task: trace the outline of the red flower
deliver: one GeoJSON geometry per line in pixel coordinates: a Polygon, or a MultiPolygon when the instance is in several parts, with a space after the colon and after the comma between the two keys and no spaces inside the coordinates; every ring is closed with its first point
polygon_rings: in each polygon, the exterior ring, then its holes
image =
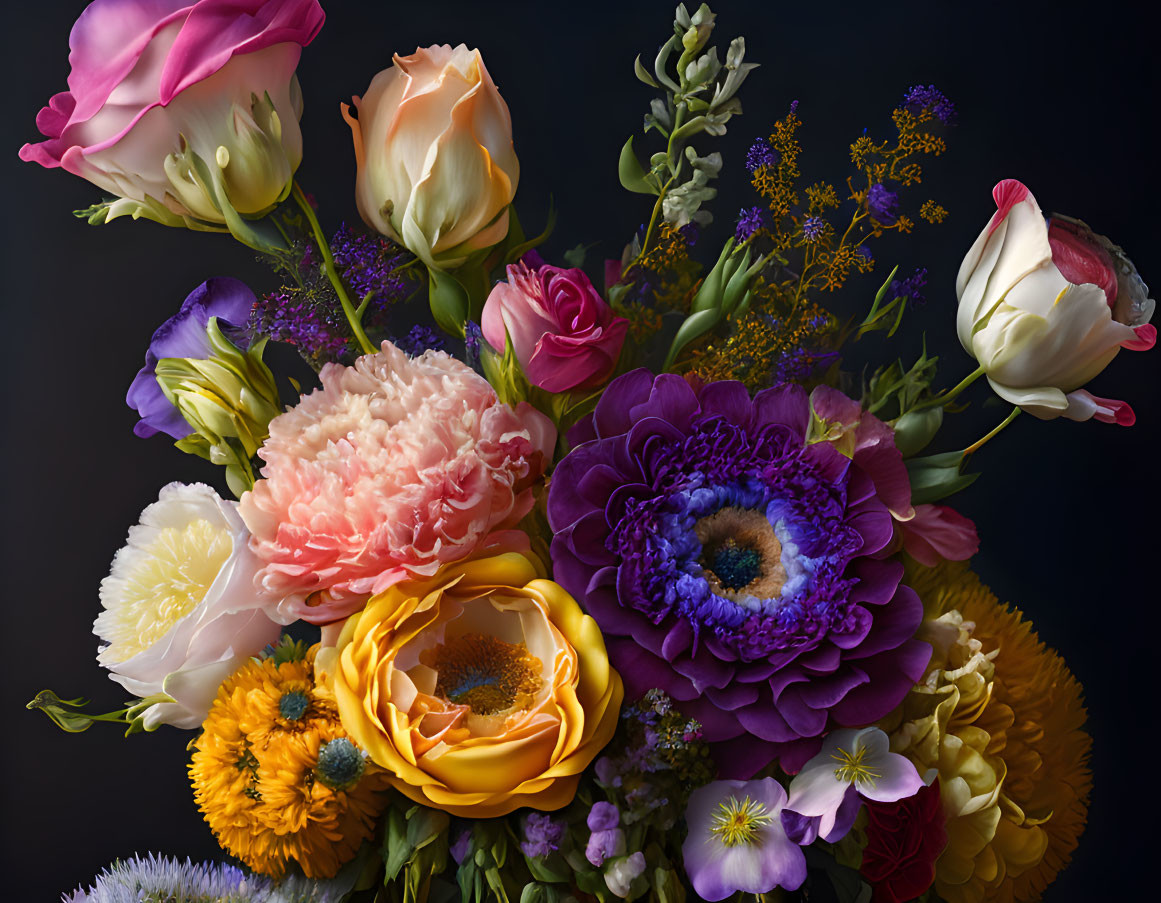
{"type": "Polygon", "coordinates": [[[867,829],[868,842],[863,854],[861,873],[873,886],[873,903],[901,903],[915,899],[932,885],[935,873],[934,863],[947,844],[947,835],[937,779],[931,786],[921,788],[914,796],[891,803],[868,802],[869,823],[867,829]]]}

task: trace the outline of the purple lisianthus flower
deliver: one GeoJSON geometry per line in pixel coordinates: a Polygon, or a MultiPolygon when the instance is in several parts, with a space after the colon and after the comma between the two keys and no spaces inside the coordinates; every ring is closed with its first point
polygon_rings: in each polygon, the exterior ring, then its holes
{"type": "Polygon", "coordinates": [[[166,398],[156,380],[156,364],[163,358],[208,359],[213,353],[206,330],[210,318],[217,317],[219,327],[227,338],[243,349],[249,346],[249,337],[245,328],[256,300],[254,293],[241,281],[228,277],[216,277],[203,282],[186,298],[177,314],[164,322],[154,333],[147,351],[145,365],[138,373],[128,391],[126,402],[142,416],[134,428],[135,435],[146,438],[161,431],[179,440],[194,432],[177,409],[166,398]]]}
{"type": "Polygon", "coordinates": [[[895,224],[898,219],[898,194],[887,189],[882,183],[875,183],[869,189],[867,195],[867,207],[872,219],[881,225],[888,226],[895,224]]]}
{"type": "Polygon", "coordinates": [[[792,773],[819,749],[821,735],[836,727],[868,724],[889,713],[924,672],[931,646],[912,638],[922,618],[922,605],[913,590],[900,585],[902,564],[875,558],[893,538],[892,517],[869,475],[830,442],[807,442],[812,410],[805,390],[787,384],[750,396],[743,384],[731,380],[695,386],[679,376],[636,370],[611,382],[593,413],[579,423],[568,437],[575,447],[556,468],[548,502],[555,580],[584,602],[603,632],[611,661],[623,677],[629,699],[657,687],[669,695],[684,715],[698,720],[726,775],[748,777],[775,757],[792,773]]]}
{"type": "Polygon", "coordinates": [[[736,893],[765,894],[777,887],[793,890],[801,886],[807,875],[806,860],[801,848],[785,835],[780,817],[787,799],[786,792],[772,777],[754,781],[715,781],[692,792],[686,812],[688,834],[682,848],[684,867],[698,896],[707,901],[720,901],[736,893]]]}

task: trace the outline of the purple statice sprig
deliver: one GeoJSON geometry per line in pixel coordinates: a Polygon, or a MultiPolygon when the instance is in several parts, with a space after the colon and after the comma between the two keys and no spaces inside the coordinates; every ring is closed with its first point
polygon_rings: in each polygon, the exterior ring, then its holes
{"type": "Polygon", "coordinates": [[[767,225],[768,213],[763,206],[755,206],[744,208],[740,211],[736,225],[735,235],[738,242],[743,242],[750,239],[767,225]]]}
{"type": "Polygon", "coordinates": [[[747,171],[753,174],[759,169],[766,166],[773,166],[777,164],[779,159],[778,153],[765,138],[757,138],[746,153],[745,164],[747,171]]]}
{"type": "Polygon", "coordinates": [[[892,300],[901,298],[905,298],[909,306],[913,308],[922,306],[926,303],[925,290],[927,283],[928,270],[924,267],[915,269],[912,274],[905,279],[897,279],[892,281],[888,290],[888,295],[892,300]]]}
{"type": "MultiPolygon", "coordinates": [[[[263,296],[254,306],[249,326],[259,335],[295,346],[303,357],[317,369],[329,361],[342,361],[355,351],[350,327],[333,286],[323,270],[321,253],[312,242],[298,245],[297,262],[292,272],[293,282],[263,296]]],[[[389,328],[390,309],[410,298],[419,284],[411,266],[414,258],[397,246],[380,237],[356,231],[342,223],[330,242],[336,270],[358,305],[363,329],[386,332],[389,328]]],[[[423,342],[426,337],[415,334],[413,345],[423,342]]]]}
{"type": "Polygon", "coordinates": [[[905,96],[902,104],[903,108],[914,115],[918,115],[925,110],[929,110],[933,116],[946,126],[955,125],[956,111],[954,103],[933,85],[924,86],[918,85],[909,89],[905,96]]]}

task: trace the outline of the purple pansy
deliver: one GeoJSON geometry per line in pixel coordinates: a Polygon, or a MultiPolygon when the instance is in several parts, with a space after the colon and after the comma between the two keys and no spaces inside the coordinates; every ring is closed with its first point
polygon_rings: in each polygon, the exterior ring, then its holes
{"type": "Polygon", "coordinates": [[[913,638],[923,614],[917,594],[900,584],[902,565],[876,558],[892,540],[892,518],[869,476],[829,442],[807,443],[811,406],[804,390],[787,384],[751,396],[740,382],[726,381],[695,386],[678,376],[637,370],[609,385],[596,409],[569,436],[575,447],[558,465],[551,484],[548,507],[555,579],[583,603],[602,629],[611,660],[625,681],[627,699],[659,687],[704,728],[704,740],[715,746],[726,775],[748,777],[776,756],[791,773],[818,750],[821,735],[834,727],[867,725],[887,714],[922,675],[931,647],[913,638]]]}
{"type": "Polygon", "coordinates": [[[778,887],[793,890],[801,886],[807,875],[805,855],[799,846],[787,837],[780,817],[787,799],[786,792],[772,777],[754,781],[717,781],[699,788],[691,795],[686,813],[688,834],[682,848],[683,865],[698,896],[707,901],[720,901],[737,893],[766,894],[778,887]]]}
{"type": "Polygon", "coordinates": [[[789,797],[781,817],[786,834],[799,843],[808,844],[820,835],[826,842],[834,842],[842,838],[851,828],[864,799],[884,803],[894,802],[914,795],[924,784],[913,763],[905,757],[889,751],[889,737],[879,728],[869,727],[859,730],[847,729],[834,731],[826,737],[819,753],[806,763],[790,784],[789,797]]]}
{"type": "Polygon", "coordinates": [[[219,327],[225,336],[241,348],[249,347],[249,337],[245,328],[256,300],[254,293],[241,281],[228,277],[216,277],[203,282],[186,298],[177,314],[164,322],[153,334],[146,356],[146,361],[128,390],[126,402],[142,416],[134,428],[135,435],[146,438],[161,431],[179,440],[194,432],[178,411],[166,398],[157,382],[155,375],[157,362],[164,358],[206,359],[213,355],[206,329],[210,319],[217,316],[219,327]]]}

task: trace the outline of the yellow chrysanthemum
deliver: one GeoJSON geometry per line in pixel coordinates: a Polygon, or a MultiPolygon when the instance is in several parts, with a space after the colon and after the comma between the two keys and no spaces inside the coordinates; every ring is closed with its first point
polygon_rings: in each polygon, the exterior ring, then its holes
{"type": "Polygon", "coordinates": [[[933,769],[939,773],[943,806],[948,819],[948,845],[936,864],[935,891],[949,903],[989,900],[1008,902],[1035,900],[1069,860],[1085,824],[1091,776],[1088,766],[1091,739],[1082,729],[1085,719],[1081,687],[1057,654],[1042,643],[1019,611],[1004,605],[963,564],[944,563],[933,569],[914,567],[908,581],[923,598],[927,615],[921,635],[935,650],[927,676],[907,696],[891,726],[893,750],[907,754],[922,772],[933,769]]]}
{"type": "Polygon", "coordinates": [[[280,878],[291,859],[297,861],[308,877],[332,877],[372,833],[376,819],[387,803],[385,774],[363,756],[343,730],[333,701],[315,692],[312,648],[304,658],[279,663],[273,658],[247,663],[222,684],[196,744],[190,768],[196,801],[222,847],[260,873],[280,878]]]}

